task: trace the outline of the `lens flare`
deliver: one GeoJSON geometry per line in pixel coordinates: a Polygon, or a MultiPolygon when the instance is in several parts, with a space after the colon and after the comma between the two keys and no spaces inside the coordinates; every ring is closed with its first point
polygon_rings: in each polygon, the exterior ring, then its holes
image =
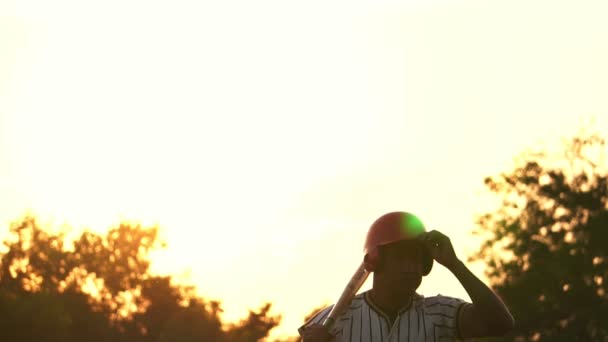
{"type": "Polygon", "coordinates": [[[425,228],[423,223],[419,218],[412,214],[406,213],[401,213],[400,228],[405,237],[406,236],[416,237],[425,232],[425,228]]]}

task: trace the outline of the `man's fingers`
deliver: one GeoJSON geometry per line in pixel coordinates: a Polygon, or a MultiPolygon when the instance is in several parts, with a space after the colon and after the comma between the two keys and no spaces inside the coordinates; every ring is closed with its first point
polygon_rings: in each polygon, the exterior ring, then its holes
{"type": "Polygon", "coordinates": [[[419,238],[419,239],[425,246],[430,247],[433,245],[433,236],[429,233],[431,232],[425,232],[427,233],[423,233],[419,238]]]}
{"type": "Polygon", "coordinates": [[[426,239],[427,239],[435,243],[440,243],[445,242],[450,239],[445,235],[438,231],[434,230],[433,230],[427,233],[427,235],[426,239]]]}
{"type": "Polygon", "coordinates": [[[430,244],[433,242],[438,240],[439,236],[438,236],[436,231],[435,230],[424,233],[421,237],[422,241],[428,244],[430,244]]]}
{"type": "Polygon", "coordinates": [[[445,246],[449,245],[449,238],[445,235],[440,232],[435,230],[431,230],[431,231],[424,233],[419,237],[421,242],[433,253],[438,252],[445,246]]]}

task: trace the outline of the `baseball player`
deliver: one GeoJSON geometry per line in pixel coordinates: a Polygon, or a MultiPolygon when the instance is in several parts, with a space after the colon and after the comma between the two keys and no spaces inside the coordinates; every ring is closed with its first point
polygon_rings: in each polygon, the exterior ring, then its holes
{"type": "Polygon", "coordinates": [[[322,324],[334,305],[319,312],[299,329],[304,342],[323,342],[327,341],[346,342],[384,342],[449,341],[479,337],[504,335],[513,328],[514,319],[500,298],[473,274],[457,257],[449,238],[438,231],[427,232],[422,222],[412,214],[404,212],[392,212],[382,216],[373,223],[368,232],[364,249],[364,265],[366,270],[373,273],[373,286],[371,290],[356,295],[347,310],[337,318],[329,330],[322,324]],[[450,270],[470,296],[472,303],[455,298],[440,295],[425,297],[416,292],[424,276],[430,274],[434,260],[450,270]]]}

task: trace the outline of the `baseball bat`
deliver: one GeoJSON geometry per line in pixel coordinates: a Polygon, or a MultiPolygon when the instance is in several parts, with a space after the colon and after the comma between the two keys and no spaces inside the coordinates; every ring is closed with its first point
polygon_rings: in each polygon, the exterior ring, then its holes
{"type": "Polygon", "coordinates": [[[363,261],[361,264],[353,275],[327,317],[321,325],[325,326],[329,331],[335,322],[336,318],[343,314],[350,305],[351,302],[357,292],[368,277],[369,273],[365,268],[363,261]]]}

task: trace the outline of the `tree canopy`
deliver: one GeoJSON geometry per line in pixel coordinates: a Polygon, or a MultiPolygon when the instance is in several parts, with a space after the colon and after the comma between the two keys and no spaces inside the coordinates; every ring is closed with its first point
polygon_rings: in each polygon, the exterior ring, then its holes
{"type": "Polygon", "coordinates": [[[513,170],[485,179],[485,185],[503,201],[496,210],[480,215],[475,233],[481,235],[484,241],[481,250],[470,259],[483,261],[487,265],[486,273],[493,287],[506,303],[516,319],[516,328],[503,340],[564,341],[604,341],[608,339],[608,178],[605,167],[606,145],[601,136],[583,131],[564,144],[563,154],[556,157],[546,152],[523,154],[513,170]]]}
{"type": "Polygon", "coordinates": [[[250,310],[248,317],[237,323],[221,322],[221,302],[197,297],[195,287],[177,284],[168,276],[151,275],[150,270],[149,251],[160,247],[156,227],[145,228],[138,225],[122,224],[109,230],[105,236],[86,231],[73,242],[67,241],[65,232],[53,234],[42,228],[32,216],[11,224],[9,236],[4,243],[5,249],[0,260],[0,341],[46,341],[69,342],[74,341],[187,342],[192,341],[245,342],[258,341],[268,336],[270,330],[278,325],[281,317],[270,314],[271,304],[267,303],[256,310],[250,310]]]}

